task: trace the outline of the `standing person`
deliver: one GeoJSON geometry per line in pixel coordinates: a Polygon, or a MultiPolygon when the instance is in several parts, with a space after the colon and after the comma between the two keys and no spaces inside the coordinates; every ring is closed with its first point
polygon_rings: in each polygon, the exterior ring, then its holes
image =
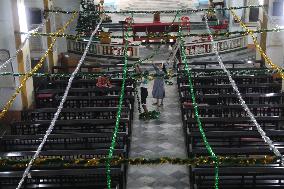
{"type": "Polygon", "coordinates": [[[147,104],[148,90],[148,74],[149,74],[147,70],[143,73],[139,65],[137,64],[135,67],[135,71],[137,75],[142,76],[138,78],[140,79],[137,79],[138,82],[140,82],[140,95],[142,107],[144,111],[144,113],[148,113],[147,105],[145,104],[147,104]]]}
{"type": "Polygon", "coordinates": [[[159,63],[157,67],[154,63],[153,66],[156,72],[156,76],[155,78],[152,92],[153,98],[156,98],[156,103],[155,103],[152,105],[163,106],[163,100],[165,97],[164,77],[165,73],[164,74],[163,67],[164,67],[163,63],[159,63]],[[159,105],[159,100],[161,100],[160,104],[159,105]]]}
{"type": "Polygon", "coordinates": [[[141,84],[140,84],[141,100],[142,107],[145,113],[148,113],[147,105],[145,104],[147,104],[148,90],[148,71],[146,70],[143,75],[142,78],[141,84]]]}

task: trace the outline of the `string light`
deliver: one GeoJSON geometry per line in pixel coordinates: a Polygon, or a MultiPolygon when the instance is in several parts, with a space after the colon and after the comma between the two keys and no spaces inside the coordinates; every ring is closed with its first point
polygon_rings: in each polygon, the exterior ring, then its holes
{"type": "MultiPolygon", "coordinates": [[[[92,38],[95,34],[99,28],[100,24],[102,23],[103,17],[100,20],[100,21],[95,30],[93,31],[85,50],[77,66],[69,79],[68,83],[61,101],[55,114],[54,115],[54,116],[41,142],[32,158],[29,162],[19,183],[16,189],[20,189],[31,168],[32,165],[35,160],[39,155],[48,137],[51,133],[60,114],[64,104],[66,100],[73,81],[80,68],[84,61],[87,55],[87,53],[91,44],[92,40],[92,38]]],[[[75,12],[74,17],[74,19],[77,14],[75,12]]]]}
{"type": "Polygon", "coordinates": [[[182,62],[185,66],[185,69],[187,74],[189,85],[189,91],[191,95],[192,101],[192,102],[194,109],[195,118],[197,122],[200,133],[202,137],[203,142],[209,154],[210,154],[215,166],[214,170],[215,174],[215,183],[214,185],[215,189],[218,189],[219,187],[219,163],[218,159],[216,155],[213,151],[210,145],[207,140],[207,138],[204,131],[199,115],[198,108],[194,91],[192,79],[191,72],[188,65],[186,56],[185,52],[184,41],[182,35],[181,25],[179,25],[179,30],[178,34],[180,35],[179,38],[181,45],[181,52],[182,62]]]}
{"type": "MultiPolygon", "coordinates": [[[[16,90],[15,92],[5,105],[3,108],[3,109],[0,114],[0,120],[4,118],[5,115],[8,111],[10,107],[11,107],[17,96],[25,85],[26,81],[43,66],[44,61],[48,55],[53,49],[53,47],[56,42],[57,38],[55,37],[47,50],[44,55],[36,65],[30,72],[25,75],[19,86],[16,90]]],[[[76,17],[77,15],[77,13],[75,12],[70,19],[62,28],[58,30],[57,34],[63,33],[66,28],[71,24],[76,17]]]]}
{"type": "Polygon", "coordinates": [[[267,55],[261,47],[258,42],[256,37],[255,37],[253,33],[245,24],[245,23],[241,21],[240,17],[236,15],[236,14],[232,9],[231,12],[235,20],[237,20],[240,24],[252,38],[254,43],[254,44],[261,55],[269,65],[270,65],[271,69],[276,70],[280,75],[282,79],[284,79],[284,75],[283,71],[281,67],[273,63],[272,61],[267,55]]]}
{"type": "MultiPolygon", "coordinates": [[[[213,48],[214,51],[218,59],[219,64],[220,66],[224,71],[227,75],[235,93],[236,93],[240,103],[250,118],[250,119],[256,127],[264,142],[268,144],[270,148],[273,152],[278,158],[282,158],[282,155],[273,143],[273,141],[267,136],[265,132],[258,123],[254,116],[245,102],[242,97],[241,93],[240,93],[235,81],[233,79],[230,73],[225,66],[222,59],[219,54],[218,50],[214,41],[214,40],[213,36],[210,36],[213,48]]],[[[208,23],[208,19],[206,13],[205,14],[205,21],[208,33],[211,34],[211,32],[208,23]]],[[[233,14],[235,18],[236,14],[232,11],[233,14]]]]}

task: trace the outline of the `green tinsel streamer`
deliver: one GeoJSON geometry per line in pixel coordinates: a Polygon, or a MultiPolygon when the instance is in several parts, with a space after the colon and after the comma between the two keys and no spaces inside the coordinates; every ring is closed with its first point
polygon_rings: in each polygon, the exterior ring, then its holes
{"type": "Polygon", "coordinates": [[[113,152],[115,148],[116,144],[116,140],[119,126],[121,115],[121,113],[123,102],[125,91],[125,83],[127,75],[127,71],[128,57],[127,51],[129,43],[128,40],[128,32],[130,31],[130,27],[127,27],[126,35],[125,40],[124,57],[123,77],[121,92],[119,100],[119,104],[117,113],[116,122],[113,134],[111,145],[110,150],[109,148],[108,160],[106,164],[107,183],[107,185],[108,189],[111,189],[111,179],[110,166],[111,166],[110,162],[113,156],[113,152]]]}
{"type": "Polygon", "coordinates": [[[195,118],[198,124],[199,130],[201,134],[202,138],[203,141],[207,150],[211,156],[212,160],[214,161],[215,167],[215,189],[218,189],[219,187],[219,164],[217,156],[216,156],[207,140],[207,138],[203,129],[201,121],[199,116],[197,102],[196,104],[196,99],[194,91],[192,79],[191,72],[188,65],[186,56],[185,51],[184,42],[181,34],[181,26],[179,26],[179,37],[181,44],[181,51],[182,63],[185,64],[185,68],[188,75],[189,86],[190,92],[192,99],[193,107],[194,105],[195,118]]]}

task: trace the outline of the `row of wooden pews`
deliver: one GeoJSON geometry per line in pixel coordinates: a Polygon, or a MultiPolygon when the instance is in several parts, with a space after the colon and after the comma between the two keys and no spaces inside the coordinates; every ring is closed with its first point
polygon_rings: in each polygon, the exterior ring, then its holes
{"type": "MultiPolygon", "coordinates": [[[[208,141],[215,153],[220,156],[227,156],[239,158],[260,158],[274,154],[263,140],[259,133],[240,103],[229,82],[228,78],[225,74],[216,76],[210,75],[211,71],[221,71],[220,68],[210,69],[194,69],[194,63],[191,69],[194,76],[193,83],[196,99],[198,106],[200,119],[208,141]],[[202,76],[195,73],[206,73],[202,76]]],[[[267,135],[274,141],[274,144],[283,155],[284,151],[284,132],[283,128],[284,118],[284,107],[283,103],[284,95],[281,91],[282,81],[271,73],[267,72],[257,74],[235,75],[233,77],[246,103],[267,135]]],[[[249,165],[249,166],[232,162],[231,164],[221,164],[219,170],[219,188],[284,188],[284,178],[283,174],[284,168],[280,163],[269,164],[259,163],[249,165]]],[[[177,78],[181,105],[182,117],[187,149],[189,158],[197,158],[203,156],[209,156],[198,128],[192,103],[189,87],[188,77],[184,75],[177,78]]],[[[191,188],[202,189],[214,187],[214,167],[211,163],[197,166],[190,166],[190,178],[191,188]]],[[[179,73],[186,73],[184,67],[180,66],[179,73]]],[[[231,68],[232,73],[241,68],[231,68]]],[[[259,71],[265,68],[249,68],[259,71]]]]}
{"type": "MultiPolygon", "coordinates": [[[[43,159],[59,158],[61,162],[79,161],[88,160],[95,158],[102,158],[107,157],[111,143],[115,126],[120,94],[122,79],[121,75],[116,78],[111,80],[112,88],[97,88],[95,79],[87,79],[79,74],[74,81],[71,88],[65,104],[53,130],[49,136],[39,156],[43,159]]],[[[0,157],[18,161],[30,159],[41,142],[47,130],[61,100],[68,82],[68,78],[52,77],[37,82],[35,89],[36,104],[34,109],[22,111],[21,120],[11,124],[11,131],[2,136],[0,140],[0,157]]],[[[80,165],[76,166],[67,166],[64,164],[51,163],[40,166],[37,164],[33,166],[28,177],[25,181],[23,188],[40,188],[49,189],[64,188],[73,189],[106,188],[107,183],[106,168],[105,164],[100,163],[89,167],[80,165]]],[[[134,102],[134,90],[135,84],[133,80],[127,78],[125,94],[114,152],[112,156],[117,157],[127,158],[129,154],[134,102]]],[[[21,167],[16,166],[12,167],[5,167],[0,170],[0,188],[11,189],[16,187],[23,173],[25,166],[21,167]]],[[[126,179],[127,165],[111,165],[112,188],[126,188],[126,179]]],[[[122,65],[118,69],[113,71],[113,73],[122,73],[122,65]]],[[[54,68],[61,70],[58,66],[54,68]]]]}

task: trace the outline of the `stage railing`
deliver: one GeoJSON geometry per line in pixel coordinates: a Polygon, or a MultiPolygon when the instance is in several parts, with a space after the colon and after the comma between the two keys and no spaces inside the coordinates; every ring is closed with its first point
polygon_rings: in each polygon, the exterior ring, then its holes
{"type": "MultiPolygon", "coordinates": [[[[124,52],[124,46],[126,45],[120,44],[102,44],[94,42],[94,43],[91,44],[88,53],[89,55],[100,56],[105,56],[122,57],[124,52]]],[[[85,49],[88,41],[82,41],[68,40],[68,51],[71,52],[76,53],[80,53],[84,52],[85,49]]],[[[137,45],[129,45],[127,52],[129,57],[132,58],[139,58],[139,46],[137,45]]]]}
{"type": "MultiPolygon", "coordinates": [[[[227,52],[236,50],[240,50],[247,47],[247,36],[236,36],[238,37],[233,37],[225,39],[219,40],[215,40],[214,44],[217,44],[217,48],[219,52],[224,53],[222,52],[227,52]]],[[[207,56],[213,54],[214,54],[212,43],[213,42],[208,41],[206,42],[189,43],[185,44],[186,51],[186,55],[190,57],[199,56],[207,56]]]]}
{"type": "MultiPolygon", "coordinates": [[[[101,56],[123,57],[124,45],[122,44],[102,44],[95,42],[91,44],[88,55],[101,56]]],[[[219,40],[215,40],[214,44],[217,44],[218,51],[221,53],[230,52],[230,51],[239,50],[243,49],[247,47],[247,36],[237,36],[233,37],[219,40]]],[[[185,44],[186,52],[187,57],[203,56],[208,56],[214,54],[211,41],[205,41],[207,42],[187,43],[185,44]]],[[[76,53],[82,53],[86,47],[88,41],[82,41],[68,40],[68,51],[76,53]]],[[[128,50],[128,54],[129,58],[139,58],[140,56],[139,49],[139,45],[129,45],[128,50]]]]}

